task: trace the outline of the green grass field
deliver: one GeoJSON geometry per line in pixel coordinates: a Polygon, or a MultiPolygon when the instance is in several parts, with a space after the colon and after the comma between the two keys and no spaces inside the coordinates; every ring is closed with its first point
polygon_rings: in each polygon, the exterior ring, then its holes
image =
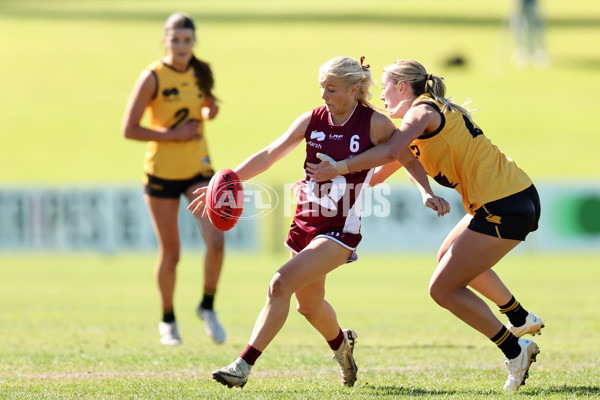
{"type": "Polygon", "coordinates": [[[193,310],[199,298],[201,254],[186,254],[180,268],[176,307],[184,344],[173,349],[159,345],[157,332],[158,312],[152,273],[155,256],[130,254],[113,257],[59,256],[2,257],[2,288],[0,292],[2,339],[0,350],[0,397],[25,399],[72,398],[116,399],[217,398],[267,399],[434,398],[479,399],[500,398],[537,399],[600,398],[600,331],[597,257],[575,256],[509,256],[495,268],[525,306],[544,318],[547,326],[536,340],[542,351],[532,368],[527,384],[514,395],[504,395],[502,388],[506,375],[502,354],[488,340],[436,305],[425,292],[433,266],[432,257],[400,255],[390,258],[364,254],[363,259],[335,270],[328,281],[328,300],[335,306],[341,325],[355,329],[361,335],[355,351],[360,377],[354,388],[343,388],[339,381],[337,364],[330,359],[330,350],[315,330],[292,308],[286,325],[256,365],[245,389],[228,389],[210,379],[210,371],[229,363],[244,349],[259,311],[264,303],[268,281],[285,256],[247,257],[235,254],[228,257],[216,306],[229,335],[225,345],[214,345],[206,336],[193,310]]]}
{"type": "MultiPolygon", "coordinates": [[[[188,11],[198,24],[197,56],[211,62],[221,103],[220,115],[206,127],[215,168],[231,168],[282,133],[297,116],[321,104],[317,79],[319,65],[336,55],[366,56],[375,73],[374,104],[379,104],[379,70],[398,58],[414,58],[425,64],[431,73],[444,76],[450,93],[459,104],[469,97],[483,131],[538,182],[557,179],[599,182],[598,152],[600,137],[596,122],[597,90],[600,85],[600,2],[594,0],[544,1],[548,47],[553,62],[548,70],[516,69],[510,62],[512,43],[507,27],[508,2],[379,0],[375,1],[337,0],[326,1],[236,0],[170,1],[149,0],[0,0],[0,40],[2,44],[0,114],[0,187],[135,184],[140,183],[144,144],[122,139],[119,127],[127,98],[140,71],[163,54],[161,40],[163,20],[174,11],[188,11]],[[449,68],[444,61],[458,54],[467,60],[464,68],[449,68]]],[[[176,309],[185,345],[168,349],[158,344],[159,307],[153,275],[155,254],[0,254],[0,399],[325,399],[561,399],[600,398],[600,305],[598,255],[517,253],[504,259],[496,269],[524,305],[545,319],[547,327],[537,341],[542,350],[525,386],[512,396],[502,393],[506,372],[501,354],[489,341],[438,306],[427,296],[427,284],[434,267],[434,255],[362,254],[360,262],[333,271],[326,289],[342,325],[361,334],[355,354],[361,372],[355,388],[341,387],[337,368],[323,339],[292,309],[286,326],[258,362],[245,389],[232,391],[210,380],[210,371],[229,363],[243,350],[264,300],[269,279],[285,258],[285,254],[228,254],[216,305],[229,336],[224,346],[211,343],[194,313],[201,289],[201,254],[184,253],[179,269],[176,309]]],[[[303,151],[298,149],[261,178],[266,182],[290,182],[299,178],[303,151]]],[[[392,178],[405,183],[404,173],[392,178]]]]}

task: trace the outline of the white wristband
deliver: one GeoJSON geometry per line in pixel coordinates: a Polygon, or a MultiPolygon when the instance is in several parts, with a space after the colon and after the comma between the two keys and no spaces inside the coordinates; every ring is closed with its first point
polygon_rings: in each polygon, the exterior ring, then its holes
{"type": "Polygon", "coordinates": [[[349,171],[347,165],[347,160],[346,159],[336,162],[334,166],[336,170],[340,175],[344,175],[349,173],[349,171]]]}

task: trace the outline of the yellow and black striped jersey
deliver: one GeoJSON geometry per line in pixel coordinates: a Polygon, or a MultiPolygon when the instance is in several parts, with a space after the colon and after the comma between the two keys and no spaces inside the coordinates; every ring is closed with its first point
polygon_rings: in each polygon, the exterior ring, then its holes
{"type": "Polygon", "coordinates": [[[435,100],[428,94],[423,94],[413,101],[412,108],[421,104],[428,104],[440,112],[442,121],[440,127],[434,132],[422,135],[413,141],[410,147],[423,166],[428,175],[444,186],[454,188],[462,196],[463,204],[467,212],[471,214],[486,203],[500,199],[521,191],[532,185],[532,181],[525,172],[521,169],[483,134],[482,130],[466,116],[458,110],[441,112],[443,105],[435,100]]]}
{"type": "Polygon", "coordinates": [[[144,171],[159,178],[176,180],[187,179],[206,172],[211,169],[211,166],[201,113],[202,107],[206,100],[205,95],[197,85],[194,70],[191,66],[184,72],[178,71],[160,61],[151,64],[148,68],[156,76],[157,88],[153,99],[147,107],[150,128],[174,128],[182,125],[191,120],[199,120],[199,139],[188,141],[152,141],[148,142],[145,156],[144,171]]]}

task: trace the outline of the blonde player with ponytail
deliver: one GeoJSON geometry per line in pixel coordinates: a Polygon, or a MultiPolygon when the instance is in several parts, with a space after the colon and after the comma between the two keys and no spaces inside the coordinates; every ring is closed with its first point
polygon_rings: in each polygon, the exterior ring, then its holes
{"type": "Polygon", "coordinates": [[[536,189],[527,174],[489,140],[464,107],[458,106],[445,97],[446,87],[441,77],[428,73],[420,63],[410,60],[398,60],[383,69],[381,98],[391,118],[402,118],[402,123],[389,141],[352,158],[335,161],[322,154],[319,159],[330,161],[308,165],[309,176],[318,181],[330,179],[341,171],[354,171],[385,165],[373,175],[372,184],[380,183],[406,162],[404,149],[409,147],[422,164],[429,176],[444,186],[454,188],[461,196],[467,214],[447,236],[438,253],[438,266],[431,279],[428,292],[436,302],[494,342],[504,354],[509,374],[504,389],[510,391],[524,384],[530,366],[539,352],[538,346],[532,341],[519,338],[526,334],[538,334],[545,325],[538,317],[523,308],[491,268],[537,228],[540,214],[540,202],[536,189]],[[509,319],[506,328],[496,317],[484,301],[472,289],[496,303],[509,319]]]}
{"type": "MultiPolygon", "coordinates": [[[[302,170],[304,176],[298,191],[298,205],[285,244],[289,248],[291,258],[276,271],[268,287],[266,302],[256,321],[247,346],[231,364],[213,371],[213,378],[227,387],[243,387],[247,383],[251,370],[259,358],[280,331],[287,319],[292,295],[296,297],[297,309],[325,340],[340,368],[343,386],[354,386],[358,369],[354,359],[354,348],[358,335],[351,329],[342,329],[332,306],[325,298],[325,281],[330,272],[358,259],[356,250],[361,240],[361,216],[365,191],[374,171],[367,169],[338,177],[333,181],[320,185],[307,177],[306,164],[318,162],[317,152],[327,152],[340,159],[359,154],[389,139],[395,130],[393,122],[383,114],[376,111],[369,102],[372,82],[370,67],[350,57],[334,57],[320,66],[318,75],[323,105],[301,114],[280,137],[242,162],[235,170],[242,181],[248,180],[267,170],[301,144],[305,146],[305,158],[302,170]]],[[[448,209],[447,201],[432,194],[425,171],[409,150],[405,148],[405,168],[413,173],[424,192],[424,204],[442,214],[448,209]]],[[[205,187],[195,192],[199,196],[187,207],[198,215],[205,204],[205,187]]]]}

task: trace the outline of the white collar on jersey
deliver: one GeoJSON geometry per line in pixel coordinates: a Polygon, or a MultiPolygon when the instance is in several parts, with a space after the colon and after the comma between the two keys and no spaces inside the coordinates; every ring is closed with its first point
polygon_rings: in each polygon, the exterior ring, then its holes
{"type": "Polygon", "coordinates": [[[358,105],[358,102],[357,102],[349,117],[341,124],[339,125],[335,125],[332,120],[331,115],[332,114],[328,112],[328,115],[329,123],[334,126],[343,126],[349,121],[356,109],[358,105]]]}

